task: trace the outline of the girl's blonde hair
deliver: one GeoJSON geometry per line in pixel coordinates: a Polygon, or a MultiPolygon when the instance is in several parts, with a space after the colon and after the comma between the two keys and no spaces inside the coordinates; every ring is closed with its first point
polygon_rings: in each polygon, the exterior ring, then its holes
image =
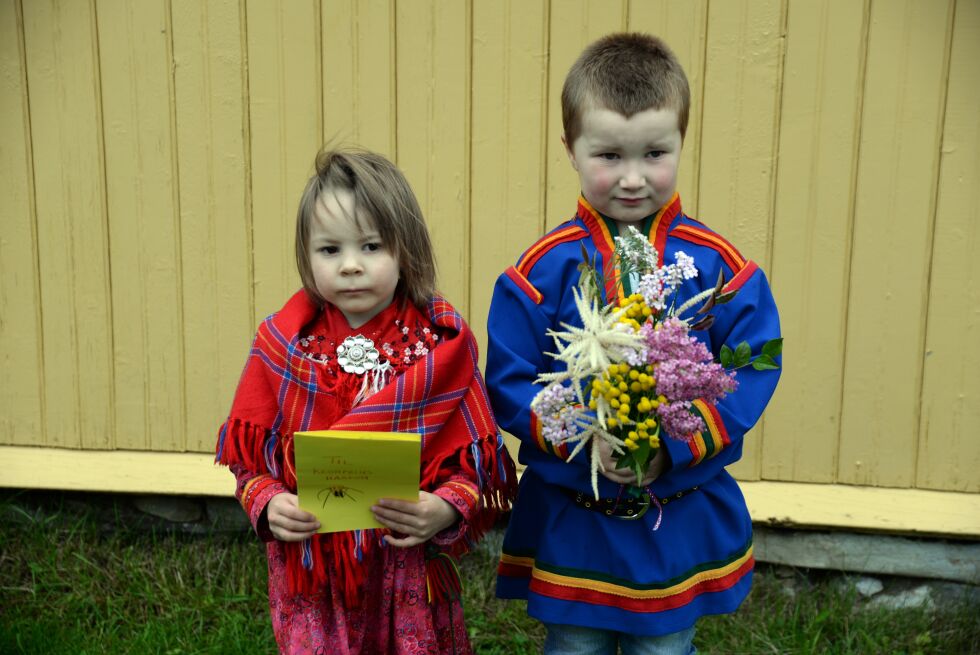
{"type": "Polygon", "coordinates": [[[310,228],[320,194],[333,189],[346,189],[353,195],[354,219],[360,230],[365,229],[358,217],[370,217],[385,246],[399,262],[400,277],[396,293],[400,293],[418,307],[424,308],[435,294],[436,266],[430,238],[419,204],[406,179],[399,169],[383,156],[366,150],[346,149],[320,150],[315,161],[316,174],[307,182],[298,207],[295,244],[297,265],[305,289],[312,299],[322,305],[326,302],[317,290],[311,266],[309,248],[310,228]]]}

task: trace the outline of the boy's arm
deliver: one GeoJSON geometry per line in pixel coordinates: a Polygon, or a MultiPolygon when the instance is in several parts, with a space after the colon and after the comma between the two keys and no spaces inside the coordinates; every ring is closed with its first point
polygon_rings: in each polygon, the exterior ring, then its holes
{"type": "MultiPolygon", "coordinates": [[[[547,482],[582,491],[591,489],[588,446],[578,453],[571,462],[565,462],[574,446],[552,444],[542,436],[539,423],[530,408],[531,402],[544,385],[534,383],[539,373],[552,370],[547,352],[555,351],[555,344],[545,335],[548,329],[554,327],[547,313],[555,310],[560,298],[545,297],[541,304],[535,302],[513,277],[519,273],[513,267],[499,277],[495,286],[488,318],[488,342],[486,372],[487,387],[498,425],[521,441],[520,460],[547,482]]],[[[611,485],[607,492],[615,494],[616,486],[601,477],[600,486],[611,485]]]]}
{"type": "MultiPolygon", "coordinates": [[[[750,365],[737,370],[738,389],[715,404],[696,400],[694,408],[704,421],[706,429],[690,441],[665,438],[660,443],[666,447],[670,469],[662,475],[660,483],[669,487],[670,492],[698,485],[714,477],[726,466],[738,460],[741,456],[743,436],[759,419],[774,391],[780,375],[780,370],[756,371],[750,365]]],[[[715,315],[715,322],[708,332],[712,352],[716,355],[724,343],[733,349],[744,340],[750,345],[753,355],[759,354],[764,343],[780,336],[779,318],[772,294],[763,271],[749,262],[752,271],[741,285],[735,298],[725,305],[717,306],[710,311],[715,315]]],[[[737,275],[731,282],[739,283],[737,275]]]]}

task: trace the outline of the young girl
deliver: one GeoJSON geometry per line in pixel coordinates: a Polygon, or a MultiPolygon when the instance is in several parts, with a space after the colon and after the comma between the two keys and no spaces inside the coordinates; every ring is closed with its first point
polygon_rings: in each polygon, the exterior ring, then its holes
{"type": "Polygon", "coordinates": [[[360,151],[320,152],[315,175],[308,181],[297,214],[296,259],[304,287],[259,327],[228,418],[219,431],[216,461],[230,466],[237,479],[236,494],[267,547],[271,617],[278,646],[283,653],[377,654],[386,653],[471,653],[460,607],[455,559],[491,526],[497,513],[514,496],[515,474],[487,402],[472,333],[450,304],[434,294],[435,266],[430,240],[418,203],[401,172],[382,156],[360,151]],[[421,488],[418,503],[380,498],[371,511],[386,529],[318,534],[319,522],[297,505],[292,433],[326,428],[422,432],[421,488]],[[344,339],[354,339],[362,349],[345,348],[344,339]]]}

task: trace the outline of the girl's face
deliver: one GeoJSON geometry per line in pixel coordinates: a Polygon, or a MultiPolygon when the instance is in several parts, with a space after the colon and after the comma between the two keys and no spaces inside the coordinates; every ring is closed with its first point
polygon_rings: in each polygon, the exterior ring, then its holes
{"type": "Polygon", "coordinates": [[[360,327],[388,306],[392,301],[399,278],[399,263],[396,256],[383,243],[371,217],[361,213],[356,216],[364,229],[363,233],[355,222],[355,209],[353,195],[346,189],[326,189],[317,200],[310,227],[309,258],[317,290],[323,298],[341,310],[352,329],[360,327]]]}

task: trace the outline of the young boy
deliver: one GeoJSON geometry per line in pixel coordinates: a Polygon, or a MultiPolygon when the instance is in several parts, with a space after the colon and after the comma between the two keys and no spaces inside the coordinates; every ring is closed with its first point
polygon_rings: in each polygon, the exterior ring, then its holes
{"type": "MultiPolygon", "coordinates": [[[[727,290],[739,291],[733,301],[711,309],[716,321],[708,331],[694,332],[716,356],[721,346],[747,341],[758,354],[763,343],[779,336],[778,314],[764,273],[723,238],[683,213],[674,187],[689,110],[689,84],[673,53],[657,38],[641,34],[612,34],[588,46],[569,72],[562,92],[563,140],[570,162],[580,179],[581,194],[575,216],[538,241],[497,280],[490,310],[487,383],[499,425],[521,439],[520,459],[526,467],[504,542],[496,590],[500,598],[527,598],[529,614],[547,624],[546,653],[616,654],[618,644],[625,653],[692,653],[695,621],[702,615],[734,612],[749,591],[753,567],[752,527],[744,499],[725,467],[740,458],[744,434],[759,418],[775,388],[779,371],[738,370],[738,389],[716,405],[699,401],[695,405],[707,428],[690,441],[665,437],[643,483],[657,498],[649,504],[625,499],[623,485],[636,481],[632,472],[615,468],[615,456],[603,448],[605,471],[599,479],[599,501],[591,490],[587,449],[567,463],[568,449],[545,442],[529,405],[542,386],[534,384],[538,374],[555,370],[554,345],[545,332],[564,323],[581,325],[571,291],[579,279],[582,248],[602,266],[612,257],[615,236],[631,225],[647,235],[664,262],[673,263],[677,251],[693,256],[700,275],[678,289],[678,304],[714,284],[723,272],[727,290]]],[[[607,302],[616,287],[606,284],[607,302]]]]}

